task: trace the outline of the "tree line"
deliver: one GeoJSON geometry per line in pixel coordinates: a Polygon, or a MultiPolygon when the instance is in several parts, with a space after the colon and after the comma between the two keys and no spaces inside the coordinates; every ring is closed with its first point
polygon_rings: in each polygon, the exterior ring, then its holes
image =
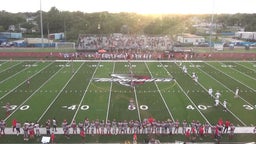
{"type": "MultiPolygon", "coordinates": [[[[157,35],[164,35],[173,36],[182,33],[186,32],[191,33],[196,33],[196,29],[192,26],[198,22],[200,23],[202,22],[211,23],[212,18],[212,14],[194,15],[182,15],[174,14],[152,15],[145,15],[134,13],[128,13],[124,12],[118,13],[100,12],[90,13],[86,13],[78,11],[74,12],[64,11],[59,11],[56,7],[52,7],[48,12],[42,12],[43,22],[43,31],[45,36],[49,33],[55,33],[64,32],[66,36],[66,41],[76,41],[79,34],[109,34],[113,33],[134,34],[157,35]]],[[[33,28],[37,30],[34,36],[40,37],[40,11],[33,13],[11,13],[4,11],[0,11],[0,31],[8,31],[9,25],[15,25],[16,27],[20,27],[25,28],[29,30],[33,28]],[[25,19],[29,17],[34,17],[34,23],[25,19]]],[[[247,31],[256,31],[256,14],[214,14],[214,19],[213,23],[218,23],[223,27],[218,32],[224,31],[229,26],[236,26],[243,27],[247,31]]],[[[30,36],[31,32],[27,30],[26,35],[30,36]]]]}

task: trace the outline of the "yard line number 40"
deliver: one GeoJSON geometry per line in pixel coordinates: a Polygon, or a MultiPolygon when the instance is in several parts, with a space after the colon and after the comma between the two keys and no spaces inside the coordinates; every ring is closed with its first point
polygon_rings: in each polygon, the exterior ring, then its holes
{"type": "MultiPolygon", "coordinates": [[[[254,107],[249,105],[243,105],[243,109],[244,108],[247,110],[252,110],[256,109],[256,104],[254,107]]],[[[199,110],[207,110],[207,108],[213,107],[211,106],[199,105],[197,106],[199,110]]],[[[192,110],[196,109],[195,108],[194,106],[190,105],[189,105],[185,108],[192,110]]]]}

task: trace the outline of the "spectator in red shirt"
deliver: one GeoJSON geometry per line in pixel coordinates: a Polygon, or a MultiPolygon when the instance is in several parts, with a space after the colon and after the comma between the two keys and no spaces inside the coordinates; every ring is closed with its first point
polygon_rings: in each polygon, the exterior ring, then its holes
{"type": "Polygon", "coordinates": [[[192,127],[191,130],[192,135],[196,135],[196,131],[195,127],[192,127]]]}
{"type": "Polygon", "coordinates": [[[54,143],[55,136],[53,132],[52,133],[50,137],[51,139],[51,143],[54,143]]]}
{"type": "Polygon", "coordinates": [[[15,131],[16,127],[17,120],[15,118],[12,120],[12,124],[13,132],[15,131]]]}
{"type": "Polygon", "coordinates": [[[85,140],[85,132],[83,128],[81,128],[80,131],[80,136],[82,137],[83,143],[85,140]]]}
{"type": "Polygon", "coordinates": [[[204,135],[204,127],[202,126],[200,126],[199,130],[200,140],[202,140],[202,138],[204,135]]]}
{"type": "Polygon", "coordinates": [[[226,132],[227,134],[228,130],[228,129],[230,125],[230,121],[228,120],[225,121],[225,126],[223,132],[224,134],[226,132]]]}
{"type": "Polygon", "coordinates": [[[221,117],[218,121],[218,123],[219,127],[218,127],[221,132],[222,132],[223,122],[222,118],[221,117]]]}
{"type": "Polygon", "coordinates": [[[187,129],[185,133],[186,138],[189,140],[190,140],[190,129],[187,129]]]}
{"type": "Polygon", "coordinates": [[[153,123],[154,119],[155,118],[151,117],[149,119],[148,117],[148,121],[151,125],[153,123]]]}
{"type": "Polygon", "coordinates": [[[219,126],[220,125],[223,125],[223,121],[221,117],[218,121],[219,126]]]}
{"type": "Polygon", "coordinates": [[[137,134],[135,132],[133,135],[133,143],[137,143],[137,134]]]}

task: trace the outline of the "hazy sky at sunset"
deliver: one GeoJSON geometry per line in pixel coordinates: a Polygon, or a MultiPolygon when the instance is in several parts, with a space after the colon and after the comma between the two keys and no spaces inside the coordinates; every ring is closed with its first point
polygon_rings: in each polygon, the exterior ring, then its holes
{"type": "MultiPolygon", "coordinates": [[[[145,14],[152,14],[169,13],[184,14],[221,13],[232,13],[230,14],[239,13],[256,13],[256,0],[41,0],[42,4],[42,10],[48,12],[51,7],[55,7],[61,11],[79,11],[91,13],[92,12],[96,12],[107,11],[112,13],[121,12],[133,12],[145,14]]],[[[4,10],[10,12],[35,12],[40,10],[40,0],[1,0],[0,6],[0,10],[4,10]]]]}

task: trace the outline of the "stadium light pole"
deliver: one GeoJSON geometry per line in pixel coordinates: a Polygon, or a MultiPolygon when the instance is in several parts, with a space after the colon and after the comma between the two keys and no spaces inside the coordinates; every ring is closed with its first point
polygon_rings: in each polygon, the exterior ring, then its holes
{"type": "Polygon", "coordinates": [[[40,0],[40,22],[41,28],[40,26],[41,30],[41,47],[44,48],[44,41],[43,38],[44,40],[43,31],[43,26],[42,13],[42,0],[40,0]]]}

